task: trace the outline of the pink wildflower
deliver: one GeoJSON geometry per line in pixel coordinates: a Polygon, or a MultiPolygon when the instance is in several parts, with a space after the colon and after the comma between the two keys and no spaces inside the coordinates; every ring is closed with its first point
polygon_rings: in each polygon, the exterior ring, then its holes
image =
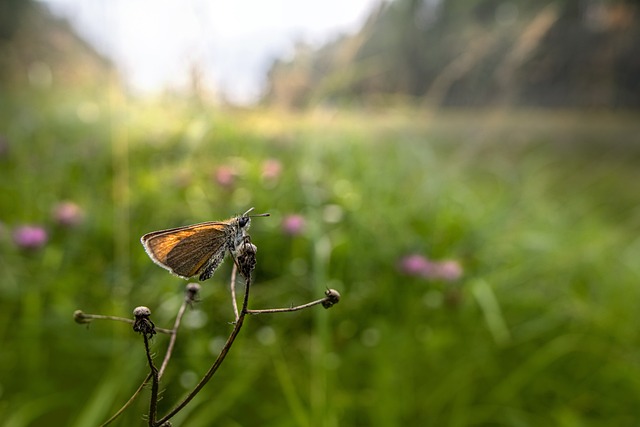
{"type": "Polygon", "coordinates": [[[435,276],[440,279],[447,281],[453,281],[457,280],[462,277],[463,273],[462,267],[458,261],[452,260],[446,260],[437,263],[435,271],[435,276]]]}
{"type": "Polygon", "coordinates": [[[223,165],[217,168],[214,173],[214,179],[216,183],[222,187],[228,188],[232,187],[235,183],[237,174],[233,168],[229,166],[223,165]]]}
{"type": "Polygon", "coordinates": [[[433,263],[425,257],[419,254],[412,254],[401,258],[398,265],[398,269],[404,274],[410,276],[428,277],[431,273],[433,269],[433,263]]]}
{"type": "Polygon", "coordinates": [[[422,255],[418,254],[411,254],[399,259],[398,268],[403,274],[410,276],[419,277],[430,280],[442,280],[451,282],[459,279],[463,274],[463,269],[459,262],[454,260],[433,261],[422,255]]]}
{"type": "Polygon", "coordinates": [[[262,176],[264,180],[274,181],[278,180],[282,173],[282,163],[276,159],[272,158],[265,160],[262,166],[262,176]]]}
{"type": "Polygon", "coordinates": [[[13,239],[15,244],[19,247],[25,249],[38,249],[45,245],[48,239],[47,231],[43,227],[28,225],[24,225],[15,229],[13,233],[13,239]]]}
{"type": "Polygon", "coordinates": [[[306,222],[303,216],[296,214],[292,214],[285,217],[282,223],[282,229],[284,233],[288,235],[293,236],[299,235],[303,233],[306,223],[306,222]]]}
{"type": "Polygon", "coordinates": [[[76,203],[69,201],[65,201],[55,205],[53,212],[53,220],[59,225],[71,228],[80,225],[84,220],[84,212],[76,203]]]}

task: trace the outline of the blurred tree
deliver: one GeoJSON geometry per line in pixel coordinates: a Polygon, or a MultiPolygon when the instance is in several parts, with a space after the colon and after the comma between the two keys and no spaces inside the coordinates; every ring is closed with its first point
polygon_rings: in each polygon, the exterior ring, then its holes
{"type": "Polygon", "coordinates": [[[308,49],[289,62],[277,61],[271,69],[265,102],[299,107],[321,102],[339,103],[369,102],[380,97],[397,97],[420,100],[432,106],[533,105],[551,107],[640,107],[640,91],[636,76],[640,74],[638,5],[632,1],[562,0],[532,3],[521,0],[482,0],[474,3],[464,0],[397,0],[390,3],[381,3],[357,35],[343,37],[315,51],[308,49]],[[283,97],[286,92],[295,92],[295,96],[283,97]],[[289,82],[296,82],[295,90],[289,82]]]}
{"type": "Polygon", "coordinates": [[[0,3],[0,42],[4,42],[11,39],[19,25],[24,15],[24,13],[30,6],[32,4],[30,0],[2,0],[0,3]]]}

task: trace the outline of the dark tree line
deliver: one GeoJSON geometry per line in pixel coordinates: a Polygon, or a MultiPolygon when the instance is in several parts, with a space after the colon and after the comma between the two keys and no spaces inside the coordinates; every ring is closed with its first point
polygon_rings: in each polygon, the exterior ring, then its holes
{"type": "Polygon", "coordinates": [[[317,50],[301,44],[293,61],[275,61],[269,73],[269,86],[263,102],[294,107],[304,107],[321,103],[367,103],[398,98],[439,107],[453,106],[478,107],[511,105],[524,106],[586,108],[640,108],[640,6],[634,1],[571,0],[542,2],[487,0],[476,2],[465,0],[397,0],[390,3],[381,3],[357,35],[341,37],[317,50]]]}

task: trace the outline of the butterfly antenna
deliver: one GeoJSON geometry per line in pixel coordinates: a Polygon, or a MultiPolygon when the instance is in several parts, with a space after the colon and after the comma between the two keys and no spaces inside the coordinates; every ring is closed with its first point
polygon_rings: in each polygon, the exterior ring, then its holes
{"type": "Polygon", "coordinates": [[[249,215],[247,214],[254,210],[254,207],[253,207],[249,209],[241,216],[244,217],[248,217],[246,216],[253,217],[266,217],[271,215],[269,213],[265,213],[253,215],[249,215]]]}

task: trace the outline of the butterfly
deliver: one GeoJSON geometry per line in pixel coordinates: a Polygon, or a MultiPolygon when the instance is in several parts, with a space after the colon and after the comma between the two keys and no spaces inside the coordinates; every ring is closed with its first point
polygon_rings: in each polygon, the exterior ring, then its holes
{"type": "Polygon", "coordinates": [[[243,214],[223,221],[213,221],[147,233],[141,237],[141,242],[146,252],[153,262],[185,280],[197,275],[201,281],[208,280],[223,261],[228,252],[233,258],[246,245],[251,241],[247,232],[250,226],[251,218],[269,216],[267,213],[256,215],[248,215],[253,209],[253,207],[243,214]]]}

